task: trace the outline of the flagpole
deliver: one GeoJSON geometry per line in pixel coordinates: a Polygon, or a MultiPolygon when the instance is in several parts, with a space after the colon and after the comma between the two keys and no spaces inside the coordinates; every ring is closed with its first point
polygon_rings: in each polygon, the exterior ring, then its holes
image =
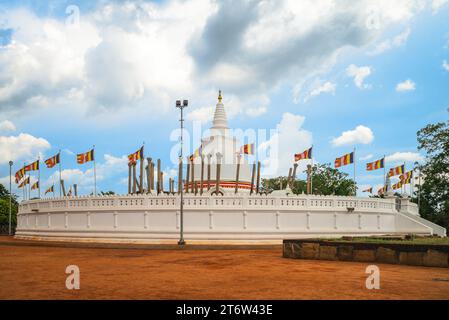
{"type": "Polygon", "coordinates": [[[386,184],[386,157],[384,153],[383,160],[384,158],[383,162],[384,180],[384,187],[386,184]]]}
{"type": "Polygon", "coordinates": [[[313,167],[314,163],[313,158],[313,143],[312,145],[312,154],[311,161],[312,159],[311,164],[312,166],[310,174],[310,187],[311,191],[310,189],[312,196],[313,194],[313,167]]]}
{"type": "Polygon", "coordinates": [[[98,195],[97,194],[96,189],[96,164],[95,149],[95,145],[93,145],[93,152],[94,150],[93,154],[94,162],[93,160],[94,164],[94,196],[98,195]]]}
{"type": "MultiPolygon", "coordinates": [[[[24,202],[26,200],[25,189],[26,186],[24,185],[22,185],[23,197],[24,202]]],[[[26,172],[24,171],[23,170],[24,176],[23,178],[26,179],[26,172]]],[[[24,164],[23,168],[25,168],[25,161],[24,164]]]]}
{"type": "MultiPolygon", "coordinates": [[[[402,193],[405,194],[406,192],[406,187],[404,183],[403,184],[401,180],[402,188],[402,193]]],[[[404,160],[404,169],[402,173],[402,175],[404,175],[406,170],[405,171],[405,166],[406,164],[404,160]]]]}
{"type": "Polygon", "coordinates": [[[357,191],[356,178],[356,160],[355,153],[356,149],[354,146],[353,152],[353,156],[354,172],[354,178],[353,176],[354,182],[355,192],[355,196],[357,195],[357,191]]]}
{"type": "Polygon", "coordinates": [[[62,196],[62,175],[61,170],[62,172],[61,167],[61,151],[59,148],[59,193],[61,198],[62,196]]]}
{"type": "Polygon", "coordinates": [[[41,192],[40,177],[40,156],[38,156],[38,197],[40,200],[41,196],[41,192]]]}

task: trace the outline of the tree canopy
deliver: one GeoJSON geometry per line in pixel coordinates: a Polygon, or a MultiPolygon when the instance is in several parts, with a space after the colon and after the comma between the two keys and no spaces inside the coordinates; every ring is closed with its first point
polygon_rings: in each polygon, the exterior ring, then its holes
{"type": "MultiPolygon", "coordinates": [[[[5,225],[9,223],[9,197],[10,193],[9,192],[5,187],[4,185],[0,184],[0,224],[5,224],[5,225]]],[[[16,217],[18,209],[18,207],[17,196],[13,194],[11,201],[12,225],[15,226],[16,224],[16,217]]]]}

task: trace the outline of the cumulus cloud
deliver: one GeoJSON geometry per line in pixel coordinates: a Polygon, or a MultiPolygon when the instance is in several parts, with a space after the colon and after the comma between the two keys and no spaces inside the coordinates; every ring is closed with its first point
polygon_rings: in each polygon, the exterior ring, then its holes
{"type": "Polygon", "coordinates": [[[448,3],[449,3],[449,0],[432,0],[432,5],[431,3],[432,11],[434,14],[438,12],[440,8],[441,8],[448,3]]]}
{"type": "Polygon", "coordinates": [[[341,146],[359,144],[367,144],[371,143],[374,139],[374,135],[371,129],[363,125],[359,125],[353,130],[346,131],[342,133],[339,137],[333,139],[331,143],[335,146],[341,146]]]}
{"type": "Polygon", "coordinates": [[[442,68],[447,71],[449,71],[449,64],[445,59],[442,64],[442,68]]]}
{"type": "Polygon", "coordinates": [[[314,83],[310,89],[310,91],[306,94],[304,98],[304,102],[306,102],[310,99],[319,95],[327,93],[334,95],[336,90],[337,85],[336,84],[329,81],[322,83],[318,81],[314,83]]]}
{"type": "Polygon", "coordinates": [[[416,89],[416,85],[412,80],[408,79],[404,81],[397,84],[396,87],[396,91],[399,92],[413,91],[416,89]]]}
{"type": "MultiPolygon", "coordinates": [[[[405,23],[422,9],[419,0],[393,1],[381,0],[374,5],[368,0],[354,2],[310,1],[233,1],[193,0],[187,1],[174,0],[164,3],[136,1],[116,2],[101,2],[94,10],[83,12],[78,26],[67,25],[63,19],[38,16],[24,9],[14,9],[0,12],[0,18],[3,28],[12,30],[10,40],[0,53],[0,111],[18,112],[23,108],[33,109],[62,107],[83,111],[107,111],[111,109],[144,108],[155,114],[166,113],[179,96],[195,96],[204,108],[210,101],[201,93],[219,87],[239,97],[242,101],[241,108],[248,109],[250,114],[260,114],[267,105],[247,105],[247,100],[257,93],[268,93],[282,84],[291,85],[332,67],[345,47],[363,48],[378,41],[383,32],[393,25],[405,23]],[[379,23],[374,27],[370,22],[374,16],[379,23]]],[[[364,74],[358,76],[357,83],[362,86],[364,74]]]]}
{"type": "Polygon", "coordinates": [[[51,145],[46,139],[42,138],[38,138],[26,133],[21,133],[17,136],[0,136],[0,164],[8,163],[9,159],[10,160],[14,161],[18,159],[24,159],[28,161],[28,158],[35,157],[41,152],[50,149],[51,145]]]}
{"type": "Polygon", "coordinates": [[[360,161],[365,161],[370,159],[373,158],[373,154],[366,154],[368,155],[359,158],[360,161]]]}
{"type": "Polygon", "coordinates": [[[369,51],[369,55],[375,55],[383,53],[391,49],[399,47],[405,44],[407,41],[411,32],[411,28],[407,28],[401,33],[394,37],[395,38],[385,40],[380,43],[377,45],[375,47],[370,53],[369,51]]]}
{"type": "Polygon", "coordinates": [[[385,161],[390,162],[405,162],[403,161],[409,162],[413,162],[420,161],[424,160],[424,157],[418,153],[414,152],[397,152],[395,153],[385,157],[385,161]]]}
{"type": "Polygon", "coordinates": [[[10,121],[9,120],[5,120],[1,122],[0,123],[0,131],[15,131],[16,129],[15,125],[10,121]]]}
{"type": "Polygon", "coordinates": [[[353,64],[351,64],[351,65],[347,67],[346,72],[347,76],[352,77],[356,86],[361,89],[366,89],[370,87],[370,85],[364,83],[365,78],[369,76],[371,73],[371,68],[372,67],[368,66],[359,67],[353,64]]]}
{"type": "MultiPolygon", "coordinates": [[[[266,176],[287,175],[289,167],[292,167],[294,154],[302,151],[311,146],[312,142],[312,133],[302,128],[305,120],[304,116],[292,114],[293,113],[284,113],[281,120],[277,126],[275,132],[271,135],[270,139],[260,144],[258,150],[258,154],[263,166],[263,175],[266,176]]],[[[308,161],[301,161],[298,168],[298,174],[305,169],[306,163],[308,161]]]]}

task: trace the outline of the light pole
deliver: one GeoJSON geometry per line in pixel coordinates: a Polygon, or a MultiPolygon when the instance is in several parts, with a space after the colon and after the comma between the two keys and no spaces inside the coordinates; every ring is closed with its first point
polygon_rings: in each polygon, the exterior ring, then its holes
{"type": "Polygon", "coordinates": [[[11,237],[12,233],[11,231],[12,221],[11,222],[12,215],[12,169],[13,161],[9,161],[10,170],[9,171],[9,210],[9,226],[8,233],[11,237]]]}
{"type": "MultiPolygon", "coordinates": [[[[176,107],[180,109],[181,113],[180,123],[181,129],[181,146],[179,159],[180,163],[180,173],[178,179],[183,179],[183,132],[184,126],[183,109],[187,107],[188,105],[188,100],[183,100],[181,104],[181,100],[177,100],[176,103],[176,107]]],[[[180,238],[178,242],[178,245],[185,245],[185,242],[183,232],[183,185],[181,181],[180,200],[180,238]]]]}

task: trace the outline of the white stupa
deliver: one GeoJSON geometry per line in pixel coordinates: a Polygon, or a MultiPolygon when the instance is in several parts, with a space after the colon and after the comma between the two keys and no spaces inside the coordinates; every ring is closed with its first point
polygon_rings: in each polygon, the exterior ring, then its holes
{"type": "MultiPolygon", "coordinates": [[[[217,179],[217,162],[221,163],[219,188],[221,193],[235,193],[237,173],[237,164],[240,159],[240,166],[238,184],[238,192],[249,192],[251,188],[251,178],[252,170],[246,158],[253,156],[240,154],[242,144],[234,137],[230,135],[227,118],[220,90],[214,114],[212,126],[210,129],[211,135],[201,141],[201,146],[200,148],[202,156],[196,156],[193,161],[194,165],[193,175],[195,182],[199,188],[201,182],[202,162],[203,160],[203,192],[214,192],[217,179]],[[208,188],[208,164],[210,164],[210,188],[208,188]]],[[[191,181],[192,177],[191,172],[188,185],[191,191],[192,185],[191,181]]]]}

